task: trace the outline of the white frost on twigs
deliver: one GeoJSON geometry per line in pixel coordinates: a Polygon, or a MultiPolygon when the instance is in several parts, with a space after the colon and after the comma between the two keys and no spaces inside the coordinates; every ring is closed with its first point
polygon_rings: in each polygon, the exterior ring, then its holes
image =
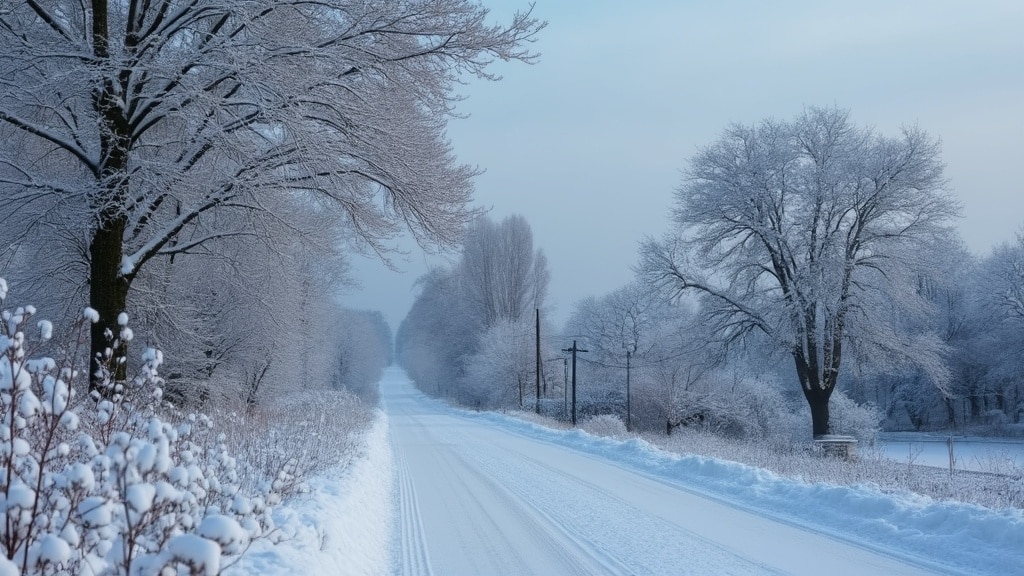
{"type": "Polygon", "coordinates": [[[93,323],[99,322],[100,318],[99,312],[90,307],[86,307],[83,312],[83,317],[87,320],[93,323]]]}

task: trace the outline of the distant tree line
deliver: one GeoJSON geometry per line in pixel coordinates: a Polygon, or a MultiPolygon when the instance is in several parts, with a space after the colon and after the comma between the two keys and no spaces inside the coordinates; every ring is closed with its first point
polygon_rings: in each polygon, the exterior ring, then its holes
{"type": "MultiPolygon", "coordinates": [[[[469,227],[458,263],[450,267],[434,269],[419,280],[420,291],[409,313],[400,326],[396,336],[397,359],[424,392],[478,408],[533,407],[536,399],[535,311],[543,308],[549,277],[546,258],[540,249],[534,249],[532,232],[524,217],[516,215],[497,222],[482,216],[469,227]]],[[[552,356],[549,344],[543,350],[552,356]]]]}
{"type": "MultiPolygon", "coordinates": [[[[647,239],[640,249],[636,281],[607,295],[578,302],[561,336],[542,352],[542,381],[557,383],[557,361],[574,339],[589,351],[579,359],[579,410],[583,416],[613,413],[639,428],[666,430],[695,425],[728,434],[806,436],[808,420],[812,434],[849,433],[869,437],[879,428],[1018,427],[1024,416],[1024,234],[981,258],[969,254],[952,226],[960,210],[947,188],[938,140],[913,125],[891,137],[852,122],[846,109],[810,107],[791,120],[729,126],[716,141],[695,153],[676,192],[673,230],[662,239],[647,239]]],[[[424,390],[481,405],[516,406],[518,384],[536,378],[536,364],[524,315],[499,316],[479,295],[497,293],[504,280],[477,267],[484,253],[500,259],[492,246],[470,236],[459,267],[433,271],[421,281],[422,292],[399,333],[401,360],[424,390]],[[498,326],[496,319],[519,321],[498,326]]]]}

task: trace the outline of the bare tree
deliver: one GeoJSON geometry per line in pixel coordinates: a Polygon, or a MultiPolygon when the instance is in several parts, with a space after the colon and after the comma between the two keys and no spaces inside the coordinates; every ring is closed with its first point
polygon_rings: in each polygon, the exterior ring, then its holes
{"type": "Polygon", "coordinates": [[[421,291],[399,329],[396,342],[399,361],[418,385],[427,392],[455,396],[458,401],[479,404],[509,403],[509,397],[501,391],[516,391],[521,405],[523,390],[531,374],[537,376],[534,343],[534,308],[542,308],[549,275],[543,253],[533,247],[532,231],[523,216],[511,216],[497,224],[485,217],[478,218],[467,231],[460,262],[450,269],[433,270],[420,279],[421,291]]]}
{"type": "Polygon", "coordinates": [[[739,344],[758,335],[793,358],[801,389],[811,410],[814,436],[829,433],[829,399],[837,383],[846,343],[873,350],[880,355],[911,357],[928,367],[932,380],[942,385],[944,372],[936,338],[902,341],[888,323],[902,308],[921,302],[909,271],[918,267],[916,248],[948,233],[948,223],[959,209],[944,190],[939,142],[916,127],[905,128],[898,137],[887,137],[851,123],[846,110],[810,107],[791,122],[765,121],[755,126],[730,125],[719,140],[697,153],[677,194],[674,216],[678,232],[661,242],[649,241],[644,245],[642,269],[650,280],[678,294],[690,292],[700,295],[701,313],[724,345],[739,344]]]}
{"type": "Polygon", "coordinates": [[[465,294],[474,308],[475,316],[488,328],[498,321],[518,321],[536,308],[542,307],[549,277],[546,265],[546,258],[541,250],[534,251],[532,232],[528,223],[522,215],[513,215],[496,224],[487,217],[480,217],[470,228],[467,233],[459,266],[459,274],[463,284],[465,294]]]}
{"type": "Polygon", "coordinates": [[[265,201],[274,196],[292,197],[344,214],[355,238],[382,254],[387,240],[406,227],[421,241],[453,243],[475,213],[467,208],[474,169],[456,164],[443,132],[454,101],[453,87],[462,73],[493,79],[487,68],[493,59],[531,61],[535,56],[525,47],[543,25],[526,12],[516,14],[508,26],[487,25],[485,8],[468,0],[418,0],[382,3],[365,0],[214,0],[108,1],[34,0],[6,5],[0,13],[0,125],[12,137],[0,152],[0,188],[5,196],[4,210],[39,215],[54,210],[79,225],[87,247],[89,302],[102,316],[91,332],[93,353],[102,351],[140,270],[154,259],[199,252],[213,240],[258,231],[260,219],[287,217],[268,213],[265,201]],[[237,216],[224,228],[226,212],[237,216]]]}

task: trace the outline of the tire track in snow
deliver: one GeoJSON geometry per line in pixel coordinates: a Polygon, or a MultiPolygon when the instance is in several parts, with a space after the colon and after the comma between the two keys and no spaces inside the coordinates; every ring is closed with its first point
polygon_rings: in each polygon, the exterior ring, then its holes
{"type": "MultiPolygon", "coordinates": [[[[537,514],[546,518],[548,524],[557,528],[606,568],[610,574],[647,574],[647,570],[639,567],[652,556],[635,554],[644,543],[620,547],[624,549],[632,548],[633,557],[623,557],[606,545],[602,545],[600,535],[593,532],[595,523],[580,524],[578,516],[568,512],[568,494],[561,494],[564,498],[555,497],[557,486],[573,486],[572,491],[577,500],[585,500],[591,509],[600,509],[612,516],[630,515],[648,531],[661,535],[662,539],[679,547],[683,545],[692,550],[700,550],[701,557],[716,556],[719,562],[707,563],[706,568],[726,565],[737,574],[780,574],[785,573],[755,561],[749,557],[677,524],[657,514],[641,512],[623,499],[580,475],[570,473],[544,462],[530,454],[508,446],[499,446],[508,456],[500,457],[495,454],[497,443],[487,443],[491,450],[487,452],[466,448],[466,454],[488,455],[466,467],[475,470],[486,469],[495,479],[504,476],[500,468],[501,462],[513,461],[533,468],[532,473],[520,467],[516,472],[520,478],[545,478],[560,477],[567,482],[549,482],[547,491],[531,490],[520,482],[502,482],[506,489],[516,494],[519,499],[531,507],[537,514]],[[547,499],[539,499],[537,495],[545,495],[547,499]]],[[[621,534],[619,538],[605,541],[621,544],[628,534],[621,534]]]]}
{"type": "MultiPolygon", "coordinates": [[[[457,468],[467,473],[480,485],[488,487],[490,494],[501,497],[508,507],[521,510],[524,514],[522,518],[533,526],[536,533],[549,536],[544,541],[547,547],[564,558],[575,569],[569,574],[590,575],[601,573],[618,576],[625,576],[634,574],[629,567],[612,553],[555,518],[536,505],[529,496],[513,486],[500,481],[497,477],[485,475],[477,463],[469,461],[459,452],[451,451],[447,458],[457,460],[459,464],[457,468]]],[[[478,505],[484,505],[470,488],[464,477],[458,474],[455,478],[478,505]]]]}
{"type": "Polygon", "coordinates": [[[400,534],[402,554],[402,563],[401,572],[402,576],[433,576],[428,549],[425,539],[415,486],[402,448],[393,442],[392,445],[399,489],[399,510],[400,534]]]}
{"type": "MultiPolygon", "coordinates": [[[[758,573],[767,574],[784,574],[768,566],[753,562],[748,556],[738,553],[719,543],[669,521],[657,515],[646,514],[645,524],[657,527],[657,531],[664,534],[675,533],[686,536],[677,540],[698,543],[705,549],[714,549],[734,560],[730,565],[737,563],[748,564],[750,568],[758,573]]],[[[559,476],[586,489],[597,496],[596,500],[604,500],[609,508],[618,507],[631,510],[636,514],[636,509],[613,493],[581,477],[549,465],[527,454],[514,450],[510,450],[523,460],[551,475],[559,476]]],[[[571,525],[552,519],[552,521],[569,529],[571,525]]],[[[579,538],[585,538],[584,534],[579,534],[579,538]]]]}

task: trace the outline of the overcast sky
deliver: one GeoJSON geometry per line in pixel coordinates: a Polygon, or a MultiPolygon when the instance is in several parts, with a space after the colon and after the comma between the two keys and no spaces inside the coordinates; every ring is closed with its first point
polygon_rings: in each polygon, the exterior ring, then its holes
{"type": "MultiPolygon", "coordinates": [[[[730,122],[753,123],[768,117],[791,119],[807,105],[850,108],[853,121],[894,135],[902,125],[915,123],[942,139],[946,173],[965,210],[958,225],[969,248],[981,255],[1000,242],[1011,240],[1024,220],[1024,1],[919,0],[797,1],[537,0],[534,14],[550,22],[534,46],[542,55],[537,65],[502,64],[494,68],[505,78],[497,83],[473,82],[460,89],[467,98],[458,109],[469,117],[451,121],[448,135],[461,161],[487,170],[476,181],[476,204],[490,208],[492,219],[522,213],[533,228],[535,245],[547,253],[552,277],[548,299],[556,322],[563,322],[579,299],[606,294],[630,281],[640,239],[668,231],[674,189],[696,147],[711,143],[730,122]]],[[[373,260],[357,259],[352,270],[363,286],[342,296],[345,306],[383,311],[395,331],[414,300],[414,282],[431,265],[446,262],[405,243],[409,256],[394,262],[403,272],[392,272],[373,260]]],[[[484,0],[494,19],[504,21],[526,1],[484,0]]]]}

